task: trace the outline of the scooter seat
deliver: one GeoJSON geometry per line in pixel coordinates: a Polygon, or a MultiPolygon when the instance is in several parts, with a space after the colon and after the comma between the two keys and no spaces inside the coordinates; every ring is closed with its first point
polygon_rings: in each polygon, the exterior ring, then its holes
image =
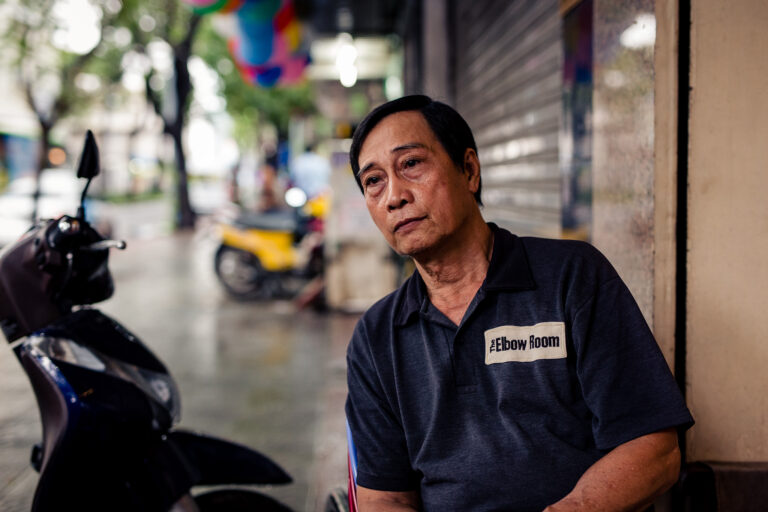
{"type": "Polygon", "coordinates": [[[242,212],[235,221],[235,225],[245,229],[254,229],[271,231],[295,232],[298,227],[298,222],[293,212],[274,212],[268,213],[242,212]]]}

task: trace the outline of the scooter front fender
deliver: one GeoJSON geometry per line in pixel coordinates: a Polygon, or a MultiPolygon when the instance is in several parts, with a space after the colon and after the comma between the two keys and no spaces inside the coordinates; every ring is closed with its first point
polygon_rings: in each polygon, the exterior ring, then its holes
{"type": "Polygon", "coordinates": [[[180,449],[190,464],[194,466],[200,476],[195,485],[248,484],[286,484],[292,482],[292,478],[277,464],[262,454],[246,446],[209,436],[183,430],[174,430],[167,434],[168,440],[180,449]]]}

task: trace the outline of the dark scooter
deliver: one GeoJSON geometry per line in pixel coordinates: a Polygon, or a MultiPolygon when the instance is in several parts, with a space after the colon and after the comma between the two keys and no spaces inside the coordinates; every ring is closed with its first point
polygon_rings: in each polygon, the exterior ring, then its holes
{"type": "MultiPolygon", "coordinates": [[[[282,484],[291,482],[290,476],[267,457],[246,447],[215,438],[173,428],[181,413],[178,388],[166,368],[137,337],[116,321],[88,305],[110,298],[115,287],[107,265],[110,248],[125,249],[125,242],[106,240],[87,223],[82,204],[76,215],[36,223],[19,241],[0,252],[0,327],[29,378],[38,402],[43,428],[43,441],[32,449],[31,464],[40,474],[31,511],[69,510],[152,511],[284,511],[289,509],[266,495],[231,484],[282,484]],[[208,486],[206,491],[192,495],[194,486],[208,486]]],[[[89,130],[78,168],[78,177],[88,179],[83,192],[84,200],[91,179],[99,173],[98,148],[89,130]]]]}

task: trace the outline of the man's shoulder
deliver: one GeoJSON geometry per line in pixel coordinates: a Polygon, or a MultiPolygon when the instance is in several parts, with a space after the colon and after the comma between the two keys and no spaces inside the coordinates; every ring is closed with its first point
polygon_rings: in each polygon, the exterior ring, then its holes
{"type": "Polygon", "coordinates": [[[396,321],[399,313],[408,301],[409,294],[413,292],[413,275],[396,289],[377,301],[364,312],[359,322],[368,325],[378,325],[385,322],[390,328],[396,321]]]}
{"type": "Polygon", "coordinates": [[[388,341],[393,339],[393,331],[405,314],[403,310],[407,301],[408,287],[413,278],[409,279],[397,289],[377,301],[363,313],[357,323],[348,348],[348,354],[364,352],[370,354],[379,353],[387,350],[388,341]]]}
{"type": "Polygon", "coordinates": [[[554,268],[565,270],[570,269],[578,271],[584,271],[591,268],[601,274],[612,276],[615,275],[615,270],[604,254],[594,246],[586,241],[565,239],[559,239],[532,237],[518,237],[524,248],[532,269],[550,271],[554,268]]]}
{"type": "Polygon", "coordinates": [[[568,304],[576,305],[581,304],[588,298],[598,293],[602,286],[618,277],[617,273],[606,257],[594,246],[584,241],[542,238],[525,236],[517,239],[523,249],[537,293],[543,293],[555,299],[565,297],[568,304]]]}
{"type": "Polygon", "coordinates": [[[562,257],[604,258],[601,252],[590,243],[582,240],[564,239],[548,238],[529,236],[520,236],[518,238],[525,248],[526,252],[540,254],[556,254],[562,257]]]}

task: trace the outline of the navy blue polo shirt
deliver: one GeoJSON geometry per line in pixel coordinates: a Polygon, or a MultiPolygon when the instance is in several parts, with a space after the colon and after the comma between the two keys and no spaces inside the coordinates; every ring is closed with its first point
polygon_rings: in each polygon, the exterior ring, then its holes
{"type": "Polygon", "coordinates": [[[693,421],[667,365],[634,299],[607,259],[591,245],[581,242],[518,237],[491,224],[495,239],[487,276],[458,327],[431,304],[418,271],[399,289],[372,306],[358,322],[347,352],[349,393],[346,412],[357,454],[357,484],[367,488],[389,491],[419,490],[425,510],[540,510],[564,497],[588,468],[611,449],[634,438],[669,427],[689,427],[693,421]]]}

